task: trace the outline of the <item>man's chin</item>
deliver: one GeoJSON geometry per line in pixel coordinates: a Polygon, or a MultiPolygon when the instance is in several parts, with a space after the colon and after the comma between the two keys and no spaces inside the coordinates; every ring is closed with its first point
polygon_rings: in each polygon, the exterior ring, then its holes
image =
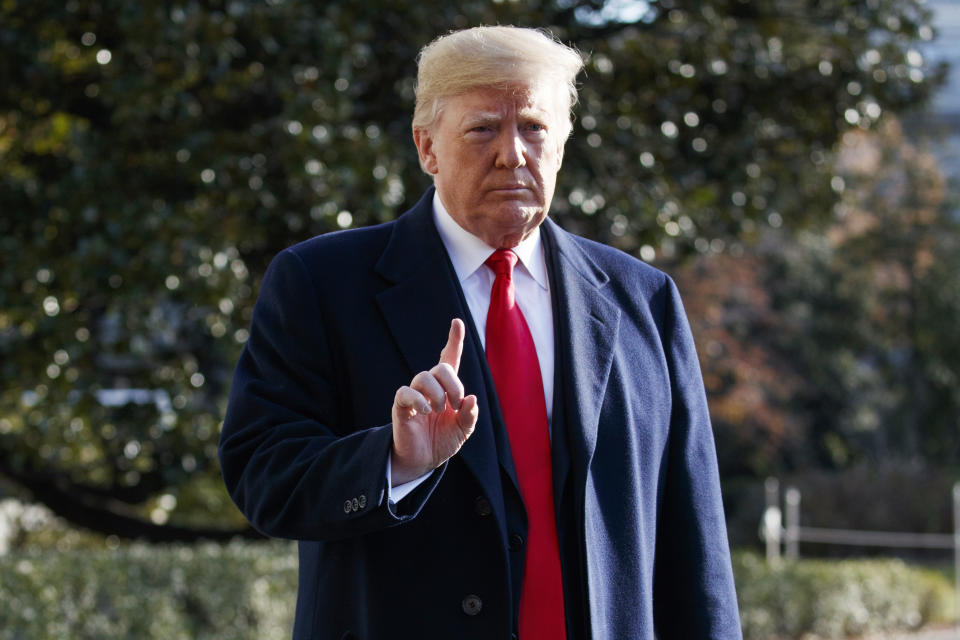
{"type": "Polygon", "coordinates": [[[543,205],[520,205],[498,210],[498,219],[500,223],[496,228],[495,234],[501,239],[496,245],[505,248],[511,248],[527,237],[533,230],[541,224],[546,215],[543,205]],[[505,242],[511,246],[504,246],[505,242]]]}
{"type": "Polygon", "coordinates": [[[503,222],[505,227],[525,227],[531,224],[537,225],[543,216],[544,208],[541,204],[531,204],[528,202],[511,202],[507,203],[502,203],[498,210],[498,219],[503,222]]]}

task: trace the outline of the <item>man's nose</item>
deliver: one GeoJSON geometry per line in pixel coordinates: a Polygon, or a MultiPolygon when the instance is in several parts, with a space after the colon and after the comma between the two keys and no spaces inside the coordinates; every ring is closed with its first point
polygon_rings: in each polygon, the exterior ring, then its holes
{"type": "Polygon", "coordinates": [[[497,150],[496,165],[501,168],[513,169],[526,165],[524,153],[524,142],[518,131],[514,131],[506,130],[501,133],[497,142],[497,150]]]}

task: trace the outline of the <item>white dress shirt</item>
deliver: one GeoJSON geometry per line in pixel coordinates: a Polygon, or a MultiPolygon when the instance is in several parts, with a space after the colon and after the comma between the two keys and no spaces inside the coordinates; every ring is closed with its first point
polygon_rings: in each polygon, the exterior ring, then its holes
{"type": "MultiPolygon", "coordinates": [[[[525,319],[532,336],[539,361],[548,420],[552,417],[554,370],[554,332],[550,291],[545,258],[539,227],[513,250],[519,258],[513,274],[516,301],[525,319]]],[[[460,226],[450,215],[441,201],[439,193],[435,192],[433,200],[434,221],[459,281],[481,344],[485,347],[486,320],[495,274],[484,263],[496,249],[460,226]]],[[[429,473],[412,481],[390,488],[391,466],[388,458],[387,474],[388,499],[394,502],[399,501],[428,477],[429,473]]]]}

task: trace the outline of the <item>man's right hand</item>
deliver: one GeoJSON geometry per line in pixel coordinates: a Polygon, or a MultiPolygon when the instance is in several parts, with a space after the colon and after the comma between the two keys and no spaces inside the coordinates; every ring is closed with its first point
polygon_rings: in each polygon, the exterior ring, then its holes
{"type": "Polygon", "coordinates": [[[457,452],[474,430],[479,415],[476,395],[464,396],[464,388],[458,376],[458,372],[465,338],[465,325],[458,317],[452,321],[447,343],[441,352],[438,364],[431,369],[417,374],[408,386],[400,387],[396,394],[392,410],[393,446],[391,462],[392,482],[394,486],[413,480],[437,468],[457,452]]]}

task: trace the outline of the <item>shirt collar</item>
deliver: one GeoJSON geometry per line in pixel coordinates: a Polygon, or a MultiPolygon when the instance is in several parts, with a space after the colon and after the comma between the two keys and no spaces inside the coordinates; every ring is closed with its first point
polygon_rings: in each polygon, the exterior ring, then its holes
{"type": "MultiPolygon", "coordinates": [[[[476,272],[495,250],[478,237],[461,227],[451,216],[440,199],[439,193],[435,191],[433,199],[434,221],[460,282],[464,281],[476,272]]],[[[525,269],[543,289],[549,288],[539,226],[529,236],[513,249],[525,269]]]]}

